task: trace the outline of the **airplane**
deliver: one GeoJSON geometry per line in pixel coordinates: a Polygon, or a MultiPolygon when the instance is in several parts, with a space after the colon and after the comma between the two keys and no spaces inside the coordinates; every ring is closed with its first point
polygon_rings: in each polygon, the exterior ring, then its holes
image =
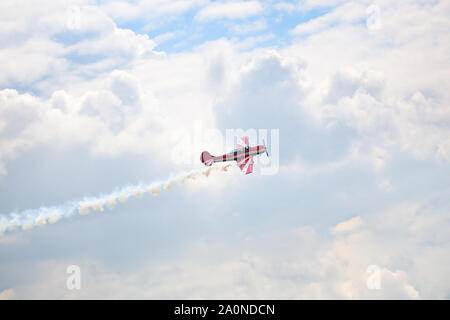
{"type": "Polygon", "coordinates": [[[258,155],[265,152],[268,157],[267,149],[263,139],[263,145],[259,145],[254,147],[250,147],[248,137],[241,137],[236,145],[236,149],[226,154],[219,156],[212,156],[209,152],[205,151],[201,153],[200,161],[207,166],[212,166],[213,163],[217,162],[236,161],[238,166],[244,174],[248,174],[252,173],[253,169],[253,156],[258,155]]]}

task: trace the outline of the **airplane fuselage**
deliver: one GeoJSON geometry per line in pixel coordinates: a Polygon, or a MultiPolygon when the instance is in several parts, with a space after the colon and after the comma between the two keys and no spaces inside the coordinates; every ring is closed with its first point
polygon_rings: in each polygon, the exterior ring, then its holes
{"type": "Polygon", "coordinates": [[[207,166],[210,166],[217,162],[236,161],[237,165],[241,171],[247,174],[251,173],[253,170],[253,157],[260,154],[265,153],[268,155],[265,144],[252,147],[249,146],[249,141],[248,137],[241,137],[237,144],[237,148],[231,152],[220,156],[212,156],[209,152],[205,151],[202,152],[200,158],[201,162],[207,166]]]}
{"type": "Polygon", "coordinates": [[[266,152],[266,147],[263,145],[258,145],[260,146],[242,148],[233,150],[233,151],[223,155],[214,157],[211,159],[215,162],[237,161],[241,159],[252,156],[258,155],[266,152]]]}

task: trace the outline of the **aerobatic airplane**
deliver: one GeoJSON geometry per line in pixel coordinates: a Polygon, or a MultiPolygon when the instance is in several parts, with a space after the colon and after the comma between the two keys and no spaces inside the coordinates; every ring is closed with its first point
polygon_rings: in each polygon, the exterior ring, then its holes
{"type": "Polygon", "coordinates": [[[253,156],[258,155],[265,152],[268,157],[268,153],[264,142],[263,140],[263,145],[259,145],[254,147],[250,147],[248,137],[241,137],[236,145],[236,149],[226,154],[219,156],[213,156],[207,151],[202,152],[200,159],[206,166],[212,166],[213,163],[217,162],[236,161],[239,167],[243,173],[248,174],[252,173],[253,169],[253,156]]]}

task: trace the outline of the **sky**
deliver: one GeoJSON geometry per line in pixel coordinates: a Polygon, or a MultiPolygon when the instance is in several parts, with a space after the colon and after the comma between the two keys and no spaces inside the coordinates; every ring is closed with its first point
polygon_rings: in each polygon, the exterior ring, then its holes
{"type": "Polygon", "coordinates": [[[441,0],[401,1],[238,1],[178,0],[94,1],[9,1],[0,1],[0,265],[0,299],[450,299],[450,2],[441,0]],[[234,165],[208,172],[198,158],[204,149],[216,155],[230,151],[230,142],[226,138],[228,131],[258,133],[255,143],[266,137],[269,159],[264,154],[256,161],[253,174],[245,175],[234,165]],[[80,286],[70,287],[73,275],[75,265],[80,286]]]}

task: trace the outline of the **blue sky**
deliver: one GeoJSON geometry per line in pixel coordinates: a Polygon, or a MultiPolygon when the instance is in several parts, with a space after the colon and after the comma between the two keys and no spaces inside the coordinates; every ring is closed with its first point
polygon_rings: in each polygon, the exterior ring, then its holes
{"type": "Polygon", "coordinates": [[[286,2],[262,1],[47,1],[41,4],[3,2],[0,6],[0,58],[6,62],[0,73],[0,298],[103,299],[157,298],[413,299],[450,298],[449,179],[450,143],[448,18],[450,7],[446,1],[341,1],[337,0],[286,2]],[[277,164],[274,174],[266,175],[265,155],[255,166],[254,174],[244,176],[236,166],[205,176],[199,157],[204,149],[216,155],[230,151],[224,137],[229,129],[267,129],[271,165],[277,164]],[[68,266],[77,264],[81,271],[81,290],[66,288],[68,266]],[[367,285],[374,269],[381,282],[377,289],[367,285]],[[272,129],[279,133],[279,139],[269,137],[272,129]]]}
{"type": "Polygon", "coordinates": [[[267,37],[267,39],[261,41],[265,47],[272,47],[280,48],[290,44],[292,41],[292,37],[289,32],[297,25],[330,11],[330,7],[318,10],[313,10],[305,12],[285,12],[272,8],[261,16],[251,17],[240,19],[237,22],[226,18],[198,23],[195,22],[196,11],[191,11],[175,21],[170,23],[163,23],[147,31],[145,19],[141,24],[137,22],[119,24],[120,27],[129,28],[138,32],[147,34],[150,38],[155,38],[161,35],[169,34],[173,33],[173,37],[158,43],[157,50],[173,53],[188,50],[207,41],[212,41],[224,37],[239,41],[249,37],[267,37]]]}

